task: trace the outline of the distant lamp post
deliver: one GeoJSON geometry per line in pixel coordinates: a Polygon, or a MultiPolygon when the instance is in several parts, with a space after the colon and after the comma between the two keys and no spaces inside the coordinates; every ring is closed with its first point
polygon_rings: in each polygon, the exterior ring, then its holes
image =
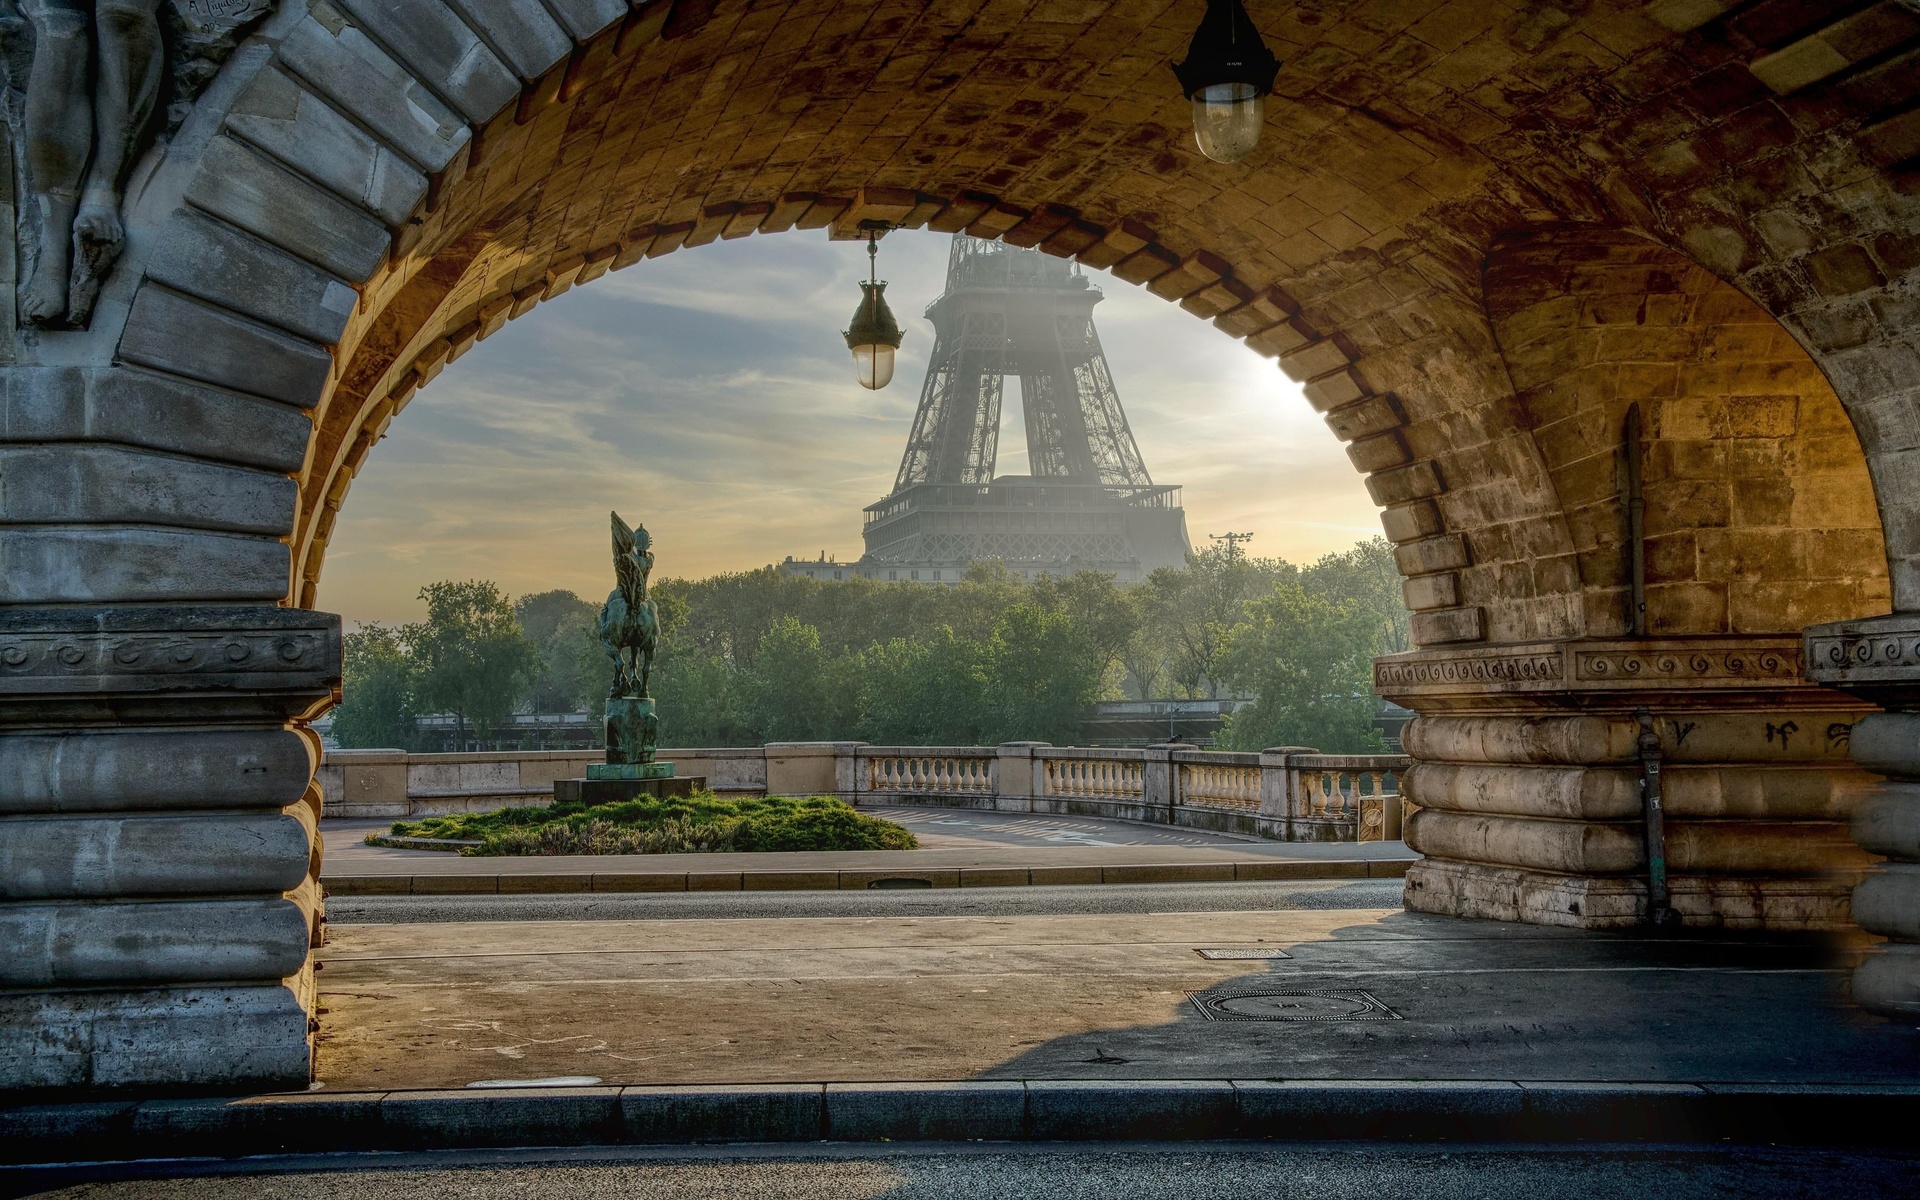
{"type": "Polygon", "coordinates": [[[871,391],[886,388],[893,377],[896,351],[903,339],[903,333],[884,298],[885,283],[877,280],[877,241],[880,234],[890,227],[883,222],[862,222],[869,241],[870,280],[860,284],[863,298],[844,337],[854,359],[857,383],[871,391]]]}
{"type": "Polygon", "coordinates": [[[1271,92],[1279,65],[1247,14],[1241,0],[1208,0],[1208,9],[1191,41],[1186,61],[1172,67],[1191,104],[1196,143],[1203,154],[1213,161],[1228,163],[1242,159],[1256,146],[1264,124],[1266,96],[1271,92]]]}

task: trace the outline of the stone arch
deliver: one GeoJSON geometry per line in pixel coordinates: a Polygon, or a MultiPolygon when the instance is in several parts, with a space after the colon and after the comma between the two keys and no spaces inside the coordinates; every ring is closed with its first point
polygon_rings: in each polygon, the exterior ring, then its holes
{"type": "MultiPolygon", "coordinates": [[[[1425,651],[1382,661],[1376,679],[1422,712],[1414,840],[1432,854],[1408,901],[1441,910],[1599,924],[1634,919],[1632,706],[1703,705],[1716,732],[1695,742],[1690,920],[1809,925],[1845,920],[1843,824],[1852,794],[1842,735],[1871,706],[1809,684],[1791,622],[1871,615],[1883,599],[1868,571],[1843,600],[1831,573],[1787,574],[1768,638],[1728,611],[1710,648],[1595,643],[1615,609],[1593,484],[1565,442],[1521,328],[1554,297],[1518,285],[1523,260],[1569,225],[1618,250],[1623,230],[1687,267],[1677,295],[1712,300],[1702,268],[1793,335],[1849,416],[1878,510],[1894,624],[1852,623],[1815,639],[1839,683],[1862,661],[1889,704],[1920,694],[1920,366],[1915,300],[1920,281],[1920,22],[1904,0],[1808,6],[1767,0],[1593,0],[1554,6],[1326,3],[1261,10],[1264,31],[1285,63],[1260,153],[1230,167],[1200,161],[1164,65],[1182,52],[1199,7],[1185,0],[859,5],[826,0],[285,0],[136,174],[127,249],[86,330],[17,338],[0,423],[0,793],[10,814],[73,813],[59,846],[105,844],[131,812],[205,804],[231,811],[191,818],[274,850],[232,855],[212,835],[44,887],[84,905],[93,935],[69,934],[59,902],[33,908],[37,944],[86,944],[88,954],[14,967],[64,998],[61,1020],[109,1043],[133,1011],[162,1054],[58,1056],[0,1084],[288,1079],[303,1073],[312,984],[303,941],[319,907],[303,817],[313,748],[297,727],[330,699],[338,622],[307,611],[332,513],[387,420],[451,358],[509,317],[615,266],[713,239],[878,218],[1003,238],[1106,268],[1238,336],[1304,383],[1381,502],[1425,651]],[[112,931],[196,930],[193,955],[127,957],[112,931]],[[1771,780],[1787,710],[1830,735],[1771,780]],[[1558,707],[1592,709],[1574,723],[1537,717],[1558,707]],[[162,758],[182,767],[167,781],[140,772],[162,758]]],[[[1912,723],[1853,740],[1877,772],[1920,775],[1912,723]]],[[[1920,888],[1876,898],[1879,928],[1910,931],[1920,888]]],[[[1920,861],[1908,823],[1870,834],[1875,851],[1920,861]]],[[[1819,517],[1819,531],[1861,535],[1857,465],[1844,514],[1819,517]]],[[[46,1024],[0,997],[0,1028],[46,1024]]],[[[1833,430],[1825,423],[1772,440],[1809,443],[1833,430]]]]}
{"type": "MultiPolygon", "coordinates": [[[[507,318],[603,270],[718,237],[845,223],[866,215],[1002,237],[1103,265],[1217,323],[1305,379],[1384,506],[1427,645],[1575,632],[1570,547],[1539,464],[1496,411],[1459,411],[1462,393],[1497,408],[1511,389],[1479,307],[1477,269],[1493,230],[1545,215],[1621,220],[1696,249],[1725,236],[1675,222],[1655,207],[1665,157],[1586,179],[1546,163],[1547,112],[1478,139],[1396,106],[1349,103],[1352,82],[1319,78],[1288,110],[1303,128],[1266,176],[1175,183],[1172,191],[1212,186],[1210,201],[1176,213],[1137,176],[1184,174],[1179,123],[1153,105],[1122,106],[1161,136],[1071,145],[1061,133],[1031,138],[1056,154],[1142,144],[1109,179],[1087,169],[1063,186],[1035,176],[1044,152],[995,139],[1009,162],[986,172],[902,163],[897,138],[863,171],[859,156],[696,170],[704,186],[654,195],[632,164],[688,154],[663,142],[686,127],[683,113],[611,135],[612,115],[690,81],[742,36],[744,14],[708,5],[701,23],[669,4],[510,8],[492,17],[445,9],[416,30],[345,0],[278,27],[275,54],[210,112],[184,206],[165,220],[148,295],[135,296],[121,360],[161,368],[178,347],[182,319],[206,323],[205,344],[222,352],[254,331],[234,314],[270,325],[246,369],[255,388],[311,392],[325,360],[313,461],[304,463],[286,599],[309,604],[333,510],[382,424],[442,365],[507,318]],[[306,312],[280,311],[247,283],[247,267],[287,279],[301,268],[249,243],[280,237],[308,267],[306,312]],[[359,286],[358,309],[343,326],[314,296],[359,286]],[[1323,135],[1340,144],[1331,165],[1310,176],[1299,162],[1323,135]],[[1493,174],[1497,138],[1515,177],[1493,174]],[[609,157],[645,145],[651,158],[609,157]]],[[[1675,72],[1673,40],[1630,4],[1590,17],[1631,44],[1578,70],[1567,48],[1592,42],[1578,21],[1542,43],[1568,105],[1606,85],[1618,108],[1627,82],[1685,106],[1694,126],[1763,87],[1728,55],[1736,29],[1712,28],[1720,65],[1655,89],[1649,71],[1675,72]]],[[[1078,22],[1037,15],[1001,32],[985,63],[1036,76],[1058,95],[1115,44],[1093,31],[1117,18],[1092,4],[1078,22]]],[[[823,45],[925,53],[947,37],[931,17],[814,22],[804,7],[747,23],[789,38],[787,17],[823,45]]],[[[725,58],[727,79],[756,96],[791,77],[801,52],[725,58]]],[[[1831,282],[1842,260],[1883,281],[1900,247],[1888,236],[1798,266],[1831,282]]],[[[920,134],[936,146],[957,144],[934,117],[979,103],[973,94],[921,105],[920,134]]],[[[1328,52],[1305,21],[1278,35],[1306,48],[1297,68],[1310,78],[1328,52]]],[[[1156,44],[1178,30],[1171,9],[1125,31],[1156,44]]],[[[1523,25],[1483,31],[1473,44],[1545,37],[1523,25]]],[[[1049,115],[1039,98],[1014,96],[1001,119],[1049,115]]],[[[1886,107],[1886,64],[1874,64],[1871,102],[1886,107]]],[[[1093,122],[1069,105],[1062,124],[1083,136],[1093,122]]],[[[216,370],[184,362],[179,373],[204,380],[216,370]]],[[[1898,217],[1897,192],[1871,198],[1898,217]]]]}

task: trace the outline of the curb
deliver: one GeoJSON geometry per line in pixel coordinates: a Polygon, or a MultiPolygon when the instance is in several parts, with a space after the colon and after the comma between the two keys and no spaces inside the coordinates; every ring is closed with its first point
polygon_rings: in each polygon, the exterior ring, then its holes
{"type": "Polygon", "coordinates": [[[622,1087],[350,1093],[311,1092],[230,1098],[111,1100],[0,1109],[0,1165],[43,1166],[65,1163],[441,1149],[757,1142],[1216,1140],[1703,1143],[1710,1142],[1907,1146],[1920,1111],[1920,1084],[1811,1085],[1456,1081],[1037,1080],[622,1087]]]}
{"type": "Polygon", "coordinates": [[[322,876],[321,885],[330,896],[742,891],[839,890],[902,888],[943,888],[1400,878],[1416,860],[1264,860],[1215,863],[1147,864],[1038,867],[981,867],[881,870],[750,870],[730,872],[629,872],[514,874],[369,874],[322,876]]]}

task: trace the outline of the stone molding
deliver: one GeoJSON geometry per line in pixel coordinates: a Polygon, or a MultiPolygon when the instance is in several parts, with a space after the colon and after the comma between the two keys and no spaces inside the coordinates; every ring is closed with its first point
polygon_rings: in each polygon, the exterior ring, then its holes
{"type": "MultiPolygon", "coordinates": [[[[1374,665],[1375,691],[1417,710],[1436,709],[1536,707],[1542,702],[1585,708],[1632,707],[1650,700],[1669,708],[1678,696],[1712,697],[1717,706],[1772,707],[1789,700],[1794,693],[1825,693],[1805,671],[1800,641],[1790,635],[1708,636],[1642,640],[1600,639],[1504,646],[1422,650],[1376,658],[1374,665]]],[[[1854,707],[1855,703],[1826,693],[1822,706],[1854,707]]]]}
{"type": "Polygon", "coordinates": [[[1810,627],[1803,635],[1808,677],[1822,684],[1864,697],[1892,709],[1920,708],[1920,613],[1900,613],[1882,617],[1810,627]]]}
{"type": "Polygon", "coordinates": [[[340,619],[332,614],[264,606],[167,606],[134,608],[0,610],[0,727],[89,722],[96,717],[117,725],[191,715],[200,719],[241,718],[279,722],[319,711],[339,686],[342,651],[340,619]]]}

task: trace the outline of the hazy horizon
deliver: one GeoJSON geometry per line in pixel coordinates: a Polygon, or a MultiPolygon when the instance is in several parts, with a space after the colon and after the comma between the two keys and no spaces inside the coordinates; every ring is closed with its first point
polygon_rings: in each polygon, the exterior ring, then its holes
{"type": "MultiPolygon", "coordinates": [[[[890,491],[918,398],[934,333],[921,314],[942,289],[950,237],[900,230],[881,242],[879,270],[906,335],[892,387],[877,393],[858,388],[841,336],[866,272],[865,243],[830,242],[817,231],[719,243],[641,263],[542,305],[454,362],[397,417],[348,494],[321,575],[317,605],[356,623],[418,619],[418,589],[438,579],[490,578],[514,596],[561,587],[595,599],[611,587],[607,510],[646,524],[654,538],[658,576],[696,578],[827,553],[847,562],[860,556],[862,509],[890,491]]],[[[1254,532],[1248,553],[1306,562],[1379,533],[1378,513],[1336,439],[1277,366],[1173,305],[1101,272],[1087,272],[1107,298],[1094,312],[1125,411],[1155,482],[1180,485],[1195,548],[1216,532],[1254,532]]],[[[1006,388],[997,474],[1027,473],[1017,382],[1006,388]]]]}

